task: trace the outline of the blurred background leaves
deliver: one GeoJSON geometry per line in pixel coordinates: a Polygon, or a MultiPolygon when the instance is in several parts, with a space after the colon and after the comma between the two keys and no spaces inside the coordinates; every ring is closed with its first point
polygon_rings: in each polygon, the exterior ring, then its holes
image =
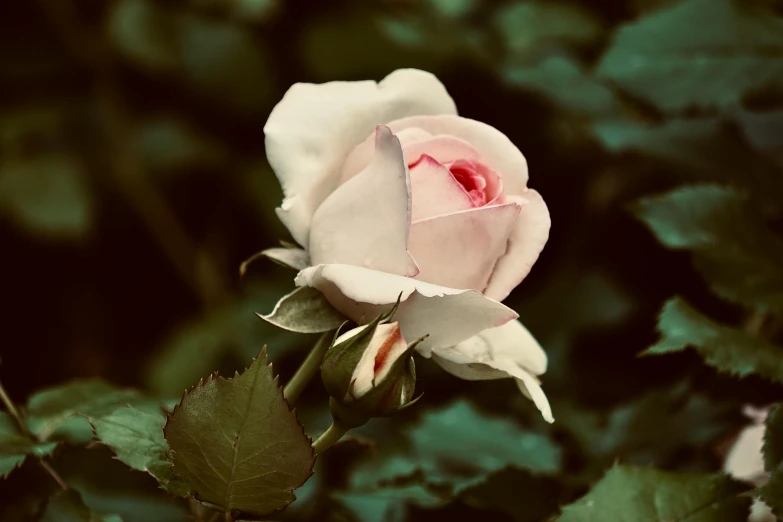
{"type": "MultiPolygon", "coordinates": [[[[472,383],[456,380],[425,360],[416,361],[423,401],[393,422],[375,420],[319,460],[315,474],[281,518],[293,520],[469,520],[486,515],[494,520],[543,521],[588,490],[616,461],[671,471],[718,471],[727,441],[744,423],[740,405],[781,400],[781,388],[754,375],[737,381],[703,364],[693,349],[660,357],[636,357],[657,341],[656,319],[665,302],[677,294],[710,323],[764,343],[766,368],[778,365],[780,249],[783,148],[783,7],[773,0],[609,0],[601,2],[504,0],[400,0],[315,2],[304,0],[44,0],[0,6],[0,239],[3,245],[4,338],[0,375],[15,400],[35,411],[36,390],[72,379],[94,377],[145,391],[145,400],[177,401],[184,389],[217,369],[226,376],[246,366],[264,343],[283,381],[291,375],[313,339],[276,330],[257,318],[293,287],[291,272],[262,259],[240,280],[237,269],[244,258],[289,236],[273,214],[282,194],[264,156],[262,128],[269,112],[292,82],[379,79],[398,67],[419,67],[436,73],[454,97],[461,114],[491,124],[513,139],[529,160],[532,187],[543,194],[553,216],[552,238],[531,275],[507,300],[546,349],[551,363],[543,381],[558,420],[550,429],[509,381],[472,383]],[[445,462],[425,444],[447,426],[462,426],[454,462],[445,462]],[[505,442],[519,445],[477,471],[470,456],[505,442]],[[376,486],[357,488],[349,470],[366,470],[377,464],[376,486]],[[532,441],[538,450],[526,453],[524,441],[532,441]]],[[[190,507],[165,496],[146,475],[126,470],[106,448],[58,446],[54,462],[94,512],[135,520],[177,520],[190,507]]],[[[0,487],[0,520],[19,520],[42,511],[51,485],[29,461],[0,487]]],[[[329,423],[321,383],[314,383],[296,406],[311,436],[329,423]]],[[[755,342],[739,341],[725,365],[746,366],[755,342]]],[[[670,313],[657,324],[664,336],[705,334],[670,321],[670,313]]],[[[701,350],[727,350],[710,342],[687,341],[701,350]]]]}

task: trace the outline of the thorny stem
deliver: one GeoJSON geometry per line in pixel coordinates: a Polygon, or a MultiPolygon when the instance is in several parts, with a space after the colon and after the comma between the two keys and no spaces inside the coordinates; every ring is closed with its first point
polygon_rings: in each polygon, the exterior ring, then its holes
{"type": "Polygon", "coordinates": [[[335,420],[330,426],[312,445],[315,452],[317,455],[321,454],[327,449],[339,441],[346,433],[349,430],[339,422],[335,420]]]}
{"type": "Polygon", "coordinates": [[[283,393],[290,405],[294,404],[311,380],[320,370],[321,363],[326,352],[330,346],[334,333],[332,331],[323,333],[292,378],[286,385],[283,393]]]}
{"type": "MultiPolygon", "coordinates": [[[[30,432],[23,417],[14,403],[11,399],[1,382],[0,383],[0,399],[10,414],[16,421],[22,433],[31,440],[37,441],[36,437],[30,432]]],[[[39,458],[38,463],[55,481],[61,489],[68,490],[69,488],[67,484],[57,472],[48,463],[39,458]]]]}

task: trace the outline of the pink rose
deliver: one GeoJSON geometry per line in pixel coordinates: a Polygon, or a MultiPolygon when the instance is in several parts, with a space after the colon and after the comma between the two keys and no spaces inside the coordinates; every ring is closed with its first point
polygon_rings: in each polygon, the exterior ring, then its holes
{"type": "Polygon", "coordinates": [[[335,308],[358,323],[391,307],[402,292],[402,301],[396,319],[407,342],[429,334],[416,350],[425,357],[432,357],[445,369],[464,379],[514,378],[551,422],[551,411],[537,379],[546,369],[546,354],[517,319],[517,313],[500,303],[527,276],[547,240],[550,226],[549,212],[539,193],[527,187],[528,173],[525,157],[506,136],[489,125],[457,116],[455,105],[442,84],[430,73],[408,69],[395,71],[378,84],[372,81],[293,85],[272,112],[265,127],[267,156],[286,194],[277,214],[309,256],[310,265],[298,274],[295,284],[319,289],[335,308]]]}

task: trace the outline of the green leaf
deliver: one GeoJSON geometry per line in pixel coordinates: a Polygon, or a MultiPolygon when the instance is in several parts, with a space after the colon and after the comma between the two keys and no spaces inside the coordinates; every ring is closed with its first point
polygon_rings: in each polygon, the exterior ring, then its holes
{"type": "Polygon", "coordinates": [[[167,493],[152,476],[146,473],[132,472],[127,465],[118,460],[108,446],[96,443],[90,445],[89,449],[84,447],[68,447],[58,454],[56,465],[57,471],[69,486],[80,493],[84,502],[93,512],[118,514],[125,522],[172,522],[185,520],[188,512],[188,503],[167,493]]]}
{"type": "Polygon", "coordinates": [[[666,112],[680,112],[693,107],[705,109],[716,108],[738,108],[744,96],[764,88],[783,88],[783,21],[744,3],[730,0],[684,0],[665,7],[635,22],[622,26],[616,33],[611,46],[598,65],[598,74],[611,80],[634,95],[647,100],[666,112]]]}
{"type": "Polygon", "coordinates": [[[272,93],[273,84],[269,77],[274,71],[263,43],[250,29],[237,24],[187,13],[182,19],[182,28],[179,42],[185,81],[200,94],[241,114],[258,112],[265,108],[272,93]]]}
{"type": "Polygon", "coordinates": [[[548,477],[536,476],[528,471],[512,467],[508,467],[488,475],[484,481],[480,483],[463,490],[459,497],[462,503],[476,508],[497,510],[508,514],[517,522],[538,522],[547,520],[558,511],[560,489],[556,481],[548,477]]]}
{"type": "Polygon", "coordinates": [[[73,490],[59,492],[48,501],[40,522],[122,522],[122,519],[116,515],[99,515],[91,511],[84,503],[78,492],[73,490]]]}
{"type": "Polygon", "coordinates": [[[449,485],[457,491],[482,481],[488,474],[510,465],[540,473],[551,473],[559,470],[561,457],[559,448],[543,435],[526,431],[506,419],[490,417],[479,412],[467,402],[460,401],[442,409],[426,413],[419,421],[406,432],[410,448],[407,453],[389,458],[370,461],[358,468],[351,479],[355,488],[368,487],[420,472],[427,483],[449,485]]]}
{"type": "Polygon", "coordinates": [[[218,166],[225,156],[225,151],[221,144],[212,137],[200,132],[183,121],[170,116],[150,119],[139,124],[137,134],[138,149],[147,169],[158,172],[181,171],[190,168],[208,166],[218,166]]]}
{"type": "Polygon", "coordinates": [[[704,359],[706,363],[720,371],[739,377],[755,374],[777,382],[783,382],[783,349],[760,339],[755,338],[741,330],[721,325],[704,316],[679,297],[675,297],[665,303],[659,318],[658,327],[661,337],[657,343],[646,350],[642,355],[659,355],[682,351],[690,346],[696,349],[704,359]]]}
{"type": "Polygon", "coordinates": [[[534,92],[547,99],[560,109],[588,116],[614,116],[620,112],[621,105],[614,91],[609,87],[592,76],[574,59],[564,55],[553,55],[542,58],[533,64],[526,63],[522,64],[510,63],[502,68],[503,80],[509,85],[534,92]]]}
{"type": "Polygon", "coordinates": [[[764,503],[771,508],[774,513],[779,517],[783,512],[783,463],[772,472],[767,483],[757,490],[764,503]]]}
{"type": "Polygon", "coordinates": [[[279,7],[279,0],[191,0],[191,3],[195,5],[199,8],[210,9],[221,9],[228,12],[230,16],[243,20],[257,23],[266,21],[276,12],[279,7]]]}
{"type": "Polygon", "coordinates": [[[750,497],[739,496],[749,489],[748,485],[733,480],[727,476],[718,474],[672,473],[650,469],[627,466],[616,466],[609,470],[590,492],[575,503],[564,507],[558,522],[601,522],[620,519],[636,522],[670,522],[675,521],[712,522],[747,521],[750,497]]]}
{"type": "Polygon", "coordinates": [[[696,393],[686,382],[650,392],[606,412],[599,412],[577,408],[568,404],[557,404],[558,424],[568,430],[579,445],[582,454],[598,465],[606,464],[618,458],[627,463],[650,463],[657,466],[666,465],[681,452],[710,446],[722,437],[728,435],[736,427],[739,404],[725,401],[717,401],[701,393],[696,393]]]}
{"type": "Polygon", "coordinates": [[[333,496],[355,516],[357,521],[366,522],[404,522],[406,512],[405,503],[414,502],[419,505],[433,505],[433,496],[422,487],[418,485],[410,485],[405,487],[376,489],[368,492],[355,493],[351,492],[334,494],[333,496]]]}
{"type": "Polygon", "coordinates": [[[38,458],[51,455],[57,445],[56,443],[38,443],[31,440],[20,431],[15,419],[11,415],[4,412],[0,412],[0,478],[6,478],[11,471],[22,464],[28,455],[32,455],[38,458]]]}
{"type": "Polygon", "coordinates": [[[86,173],[78,158],[66,153],[48,153],[24,159],[6,160],[0,164],[0,212],[4,213],[20,226],[32,233],[48,237],[60,237],[68,239],[79,239],[85,237],[90,231],[93,212],[90,192],[85,179],[86,173]]]}
{"type": "Polygon", "coordinates": [[[335,78],[354,79],[375,77],[379,79],[395,69],[402,67],[413,67],[432,71],[439,64],[430,54],[406,47],[399,36],[411,43],[429,43],[428,34],[421,31],[420,23],[388,23],[383,19],[379,19],[373,10],[353,9],[345,12],[332,11],[330,16],[315,18],[303,28],[300,50],[301,59],[309,73],[317,79],[327,81],[335,78]]]}
{"type": "Polygon", "coordinates": [[[147,472],[160,482],[164,489],[178,496],[186,496],[190,493],[188,486],[172,473],[167,454],[168,446],[164,437],[163,429],[166,423],[166,415],[161,411],[153,412],[140,410],[132,407],[122,407],[110,414],[90,419],[97,440],[111,448],[119,460],[133,469],[147,472]]]}
{"type": "Polygon", "coordinates": [[[696,266],[718,295],[727,300],[770,313],[783,313],[783,252],[783,240],[768,229],[758,214],[753,211],[743,195],[730,188],[707,184],[685,187],[665,194],[640,200],[636,206],[635,213],[653,232],[661,243],[669,248],[693,251],[696,266]]]}
{"type": "Polygon", "coordinates": [[[270,70],[267,66],[268,58],[264,46],[251,31],[243,26],[199,15],[147,0],[123,0],[115,5],[108,19],[109,34],[113,45],[123,56],[138,66],[157,73],[165,74],[181,81],[199,95],[240,112],[262,110],[271,94],[270,70]]]}
{"type": "Polygon", "coordinates": [[[764,467],[768,472],[772,472],[783,463],[783,409],[780,404],[777,404],[770,409],[767,415],[765,422],[764,442],[763,447],[764,463],[764,467]]]}
{"type": "Polygon", "coordinates": [[[315,455],[310,442],[296,416],[289,408],[266,359],[265,348],[243,374],[228,380],[214,375],[188,391],[170,417],[165,430],[174,472],[194,487],[199,500],[212,503],[227,511],[239,511],[255,516],[265,516],[283,509],[295,499],[293,490],[302,485],[312,473],[315,455]]]}
{"type": "Polygon", "coordinates": [[[741,109],[735,112],[734,115],[747,140],[755,149],[763,154],[779,167],[783,167],[783,109],[755,111],[741,109]]]}
{"type": "Polygon", "coordinates": [[[155,72],[170,72],[176,69],[179,58],[177,38],[178,37],[179,21],[167,11],[145,0],[123,0],[115,3],[109,15],[107,24],[110,41],[119,52],[137,65],[155,72]]]}
{"type": "Polygon", "coordinates": [[[92,439],[92,430],[87,419],[81,416],[94,417],[109,413],[121,406],[130,405],[153,410],[161,408],[158,403],[134,390],[119,388],[99,379],[89,379],[85,380],[74,380],[63,385],[45,389],[34,394],[28,399],[26,419],[29,429],[40,440],[64,440],[73,444],[83,444],[92,439]]]}
{"type": "Polygon", "coordinates": [[[274,325],[284,329],[299,333],[321,333],[334,330],[341,326],[347,319],[331,305],[320,291],[309,287],[300,287],[280,299],[271,313],[266,315],[256,314],[261,318],[274,325]]]}
{"type": "Polygon", "coordinates": [[[592,44],[600,38],[603,30],[601,22],[593,13],[577,4],[561,2],[525,1],[512,3],[497,10],[494,16],[494,25],[506,48],[507,53],[515,56],[535,54],[554,43],[584,45],[592,44]]]}

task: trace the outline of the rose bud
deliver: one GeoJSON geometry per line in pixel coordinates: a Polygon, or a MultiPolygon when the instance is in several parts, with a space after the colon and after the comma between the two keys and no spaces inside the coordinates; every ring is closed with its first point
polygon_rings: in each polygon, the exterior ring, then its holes
{"type": "Polygon", "coordinates": [[[370,418],[392,415],[412,403],[416,379],[412,353],[418,341],[409,345],[402,336],[398,322],[385,323],[387,316],[381,316],[369,324],[355,328],[339,336],[326,353],[321,368],[322,380],[332,399],[333,414],[340,417],[353,416],[365,421],[370,418]]]}

